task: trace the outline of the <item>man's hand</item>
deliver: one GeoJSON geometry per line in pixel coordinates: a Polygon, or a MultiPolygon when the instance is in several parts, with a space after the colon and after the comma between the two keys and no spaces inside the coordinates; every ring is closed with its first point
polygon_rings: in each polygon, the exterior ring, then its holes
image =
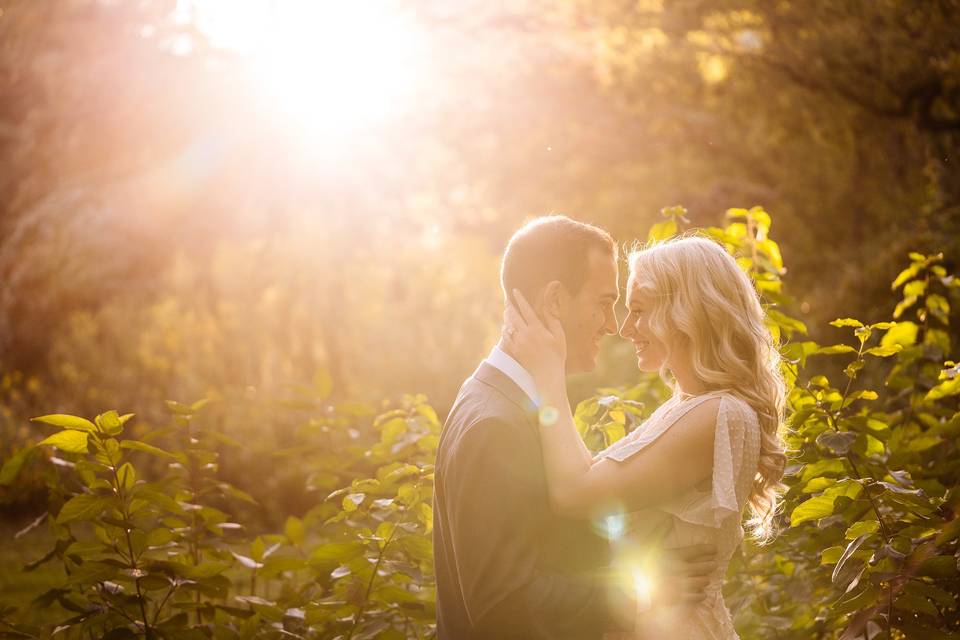
{"type": "Polygon", "coordinates": [[[702,544],[686,547],[663,550],[661,569],[662,582],[653,594],[654,605],[673,606],[683,605],[692,606],[704,600],[706,596],[705,590],[709,583],[711,574],[717,569],[717,550],[714,544],[702,544]]]}

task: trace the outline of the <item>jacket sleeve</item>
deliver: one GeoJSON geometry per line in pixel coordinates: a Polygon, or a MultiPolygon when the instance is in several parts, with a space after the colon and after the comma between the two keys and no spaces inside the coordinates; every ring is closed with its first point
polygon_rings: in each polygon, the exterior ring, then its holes
{"type": "Polygon", "coordinates": [[[525,425],[512,424],[496,419],[487,419],[473,425],[463,434],[448,473],[446,509],[463,597],[473,627],[484,638],[599,638],[612,627],[609,605],[610,592],[601,576],[575,577],[545,572],[537,568],[538,548],[547,516],[548,503],[537,434],[525,425]]]}

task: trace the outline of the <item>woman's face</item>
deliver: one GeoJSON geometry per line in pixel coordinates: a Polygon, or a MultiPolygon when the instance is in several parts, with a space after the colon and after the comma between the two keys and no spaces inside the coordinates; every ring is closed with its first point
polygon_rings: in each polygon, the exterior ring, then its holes
{"type": "Polygon", "coordinates": [[[666,362],[668,353],[666,345],[655,337],[650,330],[649,323],[650,314],[657,300],[648,293],[637,289],[635,278],[631,275],[628,281],[626,302],[628,313],[620,329],[620,335],[633,343],[636,351],[639,369],[646,372],[658,372],[666,362]]]}

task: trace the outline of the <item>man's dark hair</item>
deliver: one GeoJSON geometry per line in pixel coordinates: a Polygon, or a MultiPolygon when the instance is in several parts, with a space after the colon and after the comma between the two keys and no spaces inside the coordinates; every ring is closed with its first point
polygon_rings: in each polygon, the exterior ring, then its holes
{"type": "Polygon", "coordinates": [[[554,280],[558,281],[573,295],[577,295],[584,283],[589,269],[589,256],[592,251],[599,251],[616,259],[619,249],[608,232],[596,226],[574,220],[565,216],[556,215],[536,218],[517,230],[508,243],[501,263],[501,285],[507,299],[512,299],[511,291],[516,288],[530,301],[541,287],[554,280]]]}

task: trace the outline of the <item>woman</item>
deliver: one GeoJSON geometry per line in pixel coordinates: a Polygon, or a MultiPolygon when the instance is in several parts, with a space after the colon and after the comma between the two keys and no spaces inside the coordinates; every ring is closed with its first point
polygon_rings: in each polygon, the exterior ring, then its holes
{"type": "Polygon", "coordinates": [[[730,557],[743,539],[742,512],[749,506],[751,532],[762,541],[770,536],[786,460],[779,430],[783,418],[784,388],[776,345],[765,325],[759,298],[749,279],[723,247],[704,237],[683,237],[635,251],[629,256],[628,314],[619,333],[634,344],[640,370],[659,373],[673,387],[673,395],[633,432],[593,458],[577,434],[569,408],[564,374],[565,338],[556,317],[540,318],[518,292],[514,292],[517,305],[507,311],[509,345],[531,369],[541,400],[541,438],[552,508],[570,515],[588,516],[618,508],[628,514],[626,541],[653,540],[665,548],[712,542],[718,548],[718,566],[709,579],[705,599],[692,610],[661,603],[637,615],[637,637],[672,637],[727,640],[738,638],[720,590],[730,557]]]}

